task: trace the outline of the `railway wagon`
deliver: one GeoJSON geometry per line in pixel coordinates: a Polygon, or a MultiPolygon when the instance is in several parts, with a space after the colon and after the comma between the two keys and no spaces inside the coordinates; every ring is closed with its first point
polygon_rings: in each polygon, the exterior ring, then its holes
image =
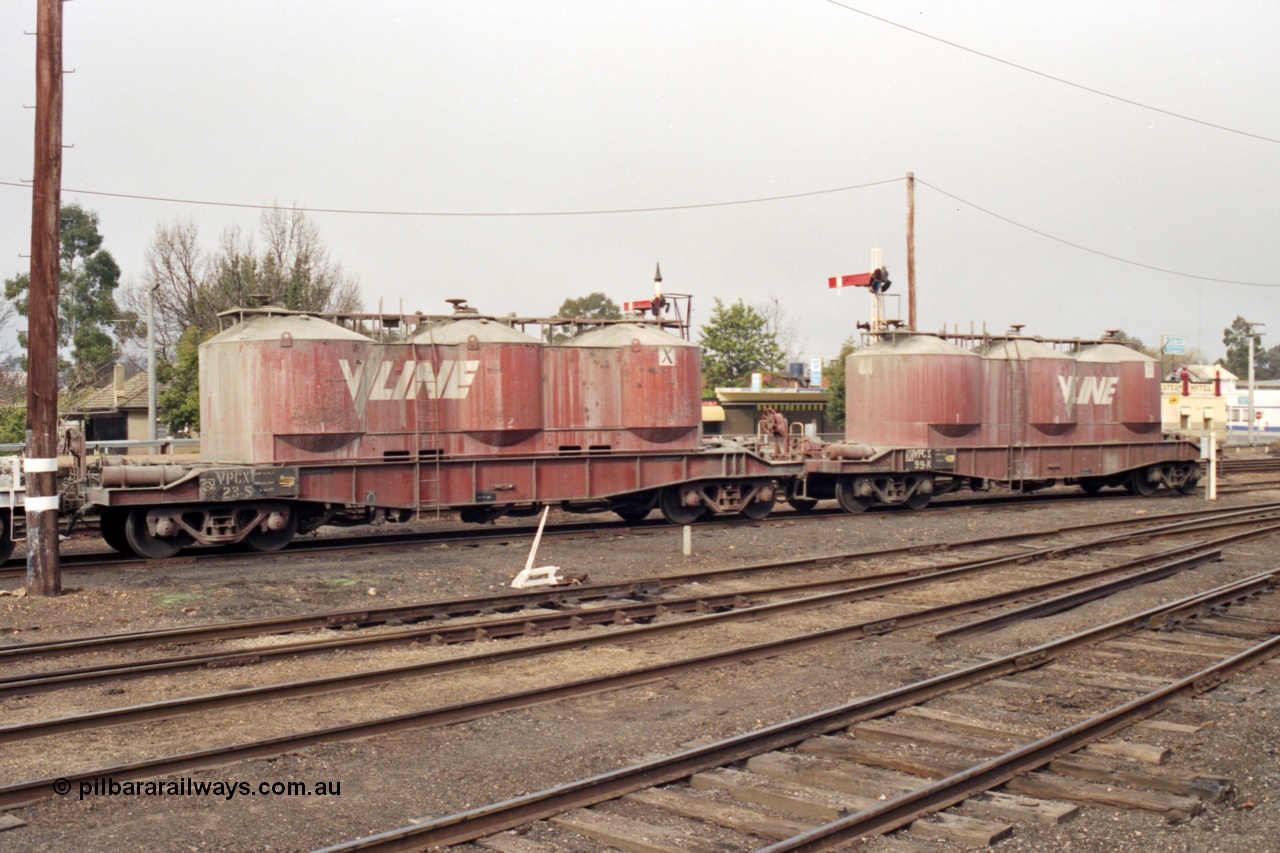
{"type": "Polygon", "coordinates": [[[1123,487],[1144,496],[1163,486],[1190,493],[1199,479],[1199,446],[1184,438],[1161,433],[1159,373],[1155,360],[1114,341],[1053,341],[1015,334],[1000,337],[955,336],[956,340],[908,331],[882,332],[874,344],[851,354],[846,361],[846,428],[844,440],[815,449],[806,461],[806,475],[790,492],[797,507],[811,506],[816,499],[835,498],[847,512],[860,512],[875,504],[903,504],[911,508],[925,507],[933,496],[960,488],[983,489],[996,485],[1026,492],[1058,483],[1076,484],[1091,495],[1104,487],[1123,487]]]}
{"type": "Polygon", "coordinates": [[[770,442],[702,441],[700,429],[699,347],[642,320],[606,323],[555,346],[524,334],[499,317],[485,317],[459,304],[452,316],[427,318],[408,339],[378,340],[319,317],[274,308],[240,309],[223,315],[229,326],[201,347],[202,462],[191,465],[104,464],[89,474],[85,503],[100,512],[104,539],[114,548],[149,558],[166,558],[188,545],[244,544],[268,552],[284,547],[296,535],[329,523],[404,520],[424,511],[457,510],[464,521],[486,522],[508,514],[531,514],[550,504],[576,511],[612,511],[627,519],[641,518],[656,506],[673,523],[688,523],[709,512],[740,512],[756,518],[771,511],[778,486],[803,472],[802,457],[770,442]]]}

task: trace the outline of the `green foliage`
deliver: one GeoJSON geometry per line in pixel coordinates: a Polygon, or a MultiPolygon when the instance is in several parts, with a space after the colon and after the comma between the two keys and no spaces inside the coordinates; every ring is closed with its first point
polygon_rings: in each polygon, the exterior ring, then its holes
{"type": "Polygon", "coordinates": [[[1255,353],[1255,379],[1259,381],[1280,379],[1280,344],[1267,350],[1255,353]]]}
{"type": "Polygon", "coordinates": [[[168,357],[174,357],[180,337],[193,326],[207,332],[219,330],[218,313],[231,309],[256,306],[259,299],[293,310],[314,313],[356,313],[362,308],[358,281],[330,258],[317,229],[301,211],[273,208],[262,213],[258,232],[260,245],[233,226],[224,233],[216,251],[202,248],[196,223],[179,220],[159,226],[146,252],[146,268],[138,285],[128,288],[123,301],[138,314],[145,311],[148,292],[154,294],[157,346],[168,357]]]}
{"type": "MultiPolygon", "coordinates": [[[[28,294],[30,283],[29,274],[19,274],[5,280],[4,285],[6,299],[17,308],[21,316],[26,316],[28,311],[28,294]]],[[[25,347],[25,341],[21,342],[25,347]]]]}
{"type": "Polygon", "coordinates": [[[0,443],[26,443],[26,406],[2,406],[0,410],[0,443]]]}
{"type": "Polygon", "coordinates": [[[1242,380],[1247,380],[1248,374],[1250,339],[1256,336],[1254,343],[1254,373],[1256,381],[1280,377],[1280,346],[1267,350],[1262,349],[1260,345],[1261,334],[1257,333],[1254,327],[1242,317],[1237,316],[1230,327],[1224,330],[1223,342],[1226,347],[1226,357],[1222,362],[1224,366],[1242,380]]]}
{"type": "Polygon", "coordinates": [[[618,305],[603,293],[599,292],[594,292],[586,296],[575,299],[568,299],[559,308],[556,316],[568,318],[601,319],[620,319],[622,315],[618,305]]]}
{"type": "Polygon", "coordinates": [[[716,297],[710,320],[700,331],[699,342],[702,349],[703,395],[712,395],[716,387],[740,386],[748,383],[751,372],[767,372],[779,369],[783,365],[784,354],[769,326],[767,318],[757,309],[739,300],[728,306],[716,297]]]}
{"type": "Polygon", "coordinates": [[[158,415],[174,435],[199,428],[198,345],[219,331],[218,313],[235,308],[254,307],[260,299],[293,310],[315,313],[353,313],[362,310],[358,280],[330,258],[316,226],[300,211],[275,208],[262,212],[258,233],[260,245],[233,227],[224,232],[216,250],[202,248],[196,223],[179,219],[159,226],[146,252],[146,268],[139,283],[127,289],[121,300],[138,314],[145,313],[149,293],[154,299],[158,382],[170,385],[157,399],[158,415]]]}
{"type": "Polygon", "coordinates": [[[826,367],[827,389],[831,396],[826,413],[826,422],[830,428],[843,430],[846,419],[846,360],[849,355],[858,349],[855,339],[851,337],[844,342],[837,358],[826,367]]]}
{"type": "Polygon", "coordinates": [[[157,418],[166,425],[171,435],[185,434],[198,431],[200,426],[199,387],[199,345],[215,333],[191,326],[179,339],[176,359],[172,362],[164,360],[157,362],[157,385],[168,385],[157,397],[157,418]]]}
{"type": "MultiPolygon", "coordinates": [[[[618,305],[602,292],[594,292],[583,297],[565,300],[556,313],[556,317],[589,320],[605,319],[610,320],[621,319],[622,315],[618,305]]],[[[549,342],[558,344],[568,339],[569,335],[557,331],[552,327],[548,327],[544,335],[549,342]]]]}
{"type": "MultiPolygon", "coordinates": [[[[245,280],[251,281],[256,293],[266,295],[273,301],[291,310],[316,313],[359,310],[359,290],[355,279],[343,272],[341,265],[331,260],[320,238],[319,229],[300,211],[277,208],[263,212],[258,229],[263,241],[263,249],[256,256],[250,243],[243,252],[227,252],[225,260],[240,263],[240,268],[234,271],[237,288],[245,280]]],[[[220,310],[247,304],[241,301],[220,310]]]]}
{"type": "Polygon", "coordinates": [[[72,359],[74,364],[87,372],[80,377],[80,381],[71,383],[79,386],[94,384],[92,380],[98,369],[113,362],[115,357],[115,342],[104,330],[95,325],[84,325],[79,328],[73,337],[72,359]]]}
{"type": "MultiPolygon", "coordinates": [[[[105,239],[98,229],[99,218],[96,213],[73,203],[60,209],[59,347],[72,346],[72,362],[60,362],[60,366],[69,366],[73,372],[63,380],[72,385],[86,385],[91,383],[97,371],[109,364],[114,358],[114,343],[109,331],[111,324],[122,319],[115,300],[115,291],[119,284],[120,270],[110,253],[101,247],[105,239]]],[[[30,280],[27,274],[5,280],[5,294],[20,315],[28,316],[30,280]]],[[[19,344],[25,349],[27,345],[26,333],[19,333],[19,344]]],[[[123,319],[136,322],[136,317],[125,315],[123,319]]]]}

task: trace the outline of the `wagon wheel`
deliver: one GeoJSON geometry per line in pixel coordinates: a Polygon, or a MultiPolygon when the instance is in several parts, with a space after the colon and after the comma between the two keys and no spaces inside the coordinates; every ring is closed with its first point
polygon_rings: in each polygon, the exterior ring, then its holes
{"type": "Polygon", "coordinates": [[[658,493],[655,491],[639,495],[632,501],[615,505],[612,509],[621,519],[629,523],[638,523],[646,518],[658,502],[658,493]]]}
{"type": "MultiPolygon", "coordinates": [[[[251,549],[260,552],[273,552],[281,550],[291,542],[298,530],[298,520],[297,515],[290,507],[274,506],[262,508],[265,512],[280,511],[285,513],[285,526],[279,530],[263,530],[260,522],[245,537],[243,541],[251,549]]],[[[251,510],[255,515],[257,510],[251,510]]]]}
{"type": "Polygon", "coordinates": [[[11,525],[11,515],[7,512],[0,515],[0,563],[8,559],[13,553],[15,546],[12,536],[11,525]]]}
{"type": "Polygon", "coordinates": [[[125,527],[129,513],[128,509],[114,508],[104,508],[100,514],[100,531],[102,538],[108,546],[118,552],[127,556],[138,556],[129,545],[125,531],[125,527]]]}
{"type": "Polygon", "coordinates": [[[932,493],[924,493],[917,491],[905,500],[905,506],[913,510],[917,510],[925,508],[930,502],[932,497],[932,493]]]}
{"type": "Polygon", "coordinates": [[[459,518],[463,523],[484,524],[494,522],[508,513],[511,508],[507,505],[488,505],[471,506],[462,508],[459,513],[459,518]]]}
{"type": "Polygon", "coordinates": [[[130,549],[139,556],[148,559],[163,559],[173,556],[192,541],[188,535],[182,532],[170,537],[157,537],[150,530],[147,523],[147,517],[150,511],[143,506],[130,510],[124,524],[124,533],[130,549]]]}
{"type": "Polygon", "coordinates": [[[1185,481],[1176,488],[1181,494],[1192,494],[1197,491],[1200,475],[1197,470],[1189,475],[1185,481]]]}
{"type": "Polygon", "coordinates": [[[705,509],[700,505],[688,506],[683,503],[681,489],[675,485],[662,489],[658,499],[659,508],[663,516],[670,524],[683,525],[691,524],[703,515],[705,509]]]}
{"type": "Polygon", "coordinates": [[[643,521],[649,514],[653,507],[634,504],[624,504],[613,508],[613,510],[618,517],[624,521],[633,524],[643,521]]]}
{"type": "Polygon", "coordinates": [[[787,485],[786,499],[787,503],[797,512],[804,513],[811,511],[816,507],[818,500],[813,498],[797,496],[795,493],[797,488],[797,483],[793,481],[787,485]]]}
{"type": "Polygon", "coordinates": [[[771,497],[766,500],[754,500],[743,506],[740,510],[741,515],[749,519],[756,520],[761,520],[768,516],[775,506],[777,498],[771,497]]]}
{"type": "Polygon", "coordinates": [[[837,500],[842,509],[849,513],[861,513],[871,506],[876,500],[872,497],[860,497],[855,494],[856,479],[852,477],[842,476],[837,479],[835,491],[837,500]]]}
{"type": "Polygon", "coordinates": [[[1158,488],[1158,484],[1149,480],[1147,476],[1147,469],[1139,469],[1132,472],[1125,482],[1125,488],[1133,494],[1144,497],[1153,495],[1158,488]]]}

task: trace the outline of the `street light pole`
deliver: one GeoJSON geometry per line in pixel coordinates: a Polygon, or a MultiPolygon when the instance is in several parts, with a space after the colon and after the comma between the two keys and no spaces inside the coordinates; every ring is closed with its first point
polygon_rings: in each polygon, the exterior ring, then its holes
{"type": "Polygon", "coordinates": [[[1247,423],[1247,438],[1248,444],[1251,448],[1254,443],[1255,399],[1254,391],[1255,371],[1255,357],[1254,353],[1255,343],[1255,335],[1251,332],[1249,336],[1248,371],[1248,381],[1249,385],[1248,396],[1247,423]]]}
{"type": "MultiPolygon", "coordinates": [[[[156,359],[154,329],[155,323],[155,296],[154,287],[148,288],[147,309],[148,407],[148,439],[154,442],[157,438],[156,415],[156,359]]],[[[154,445],[150,452],[155,453],[154,445]]]]}
{"type": "Polygon", "coordinates": [[[1254,328],[1266,324],[1260,323],[1249,323],[1248,383],[1247,440],[1250,447],[1254,445],[1256,428],[1255,397],[1255,340],[1261,336],[1254,328]]]}

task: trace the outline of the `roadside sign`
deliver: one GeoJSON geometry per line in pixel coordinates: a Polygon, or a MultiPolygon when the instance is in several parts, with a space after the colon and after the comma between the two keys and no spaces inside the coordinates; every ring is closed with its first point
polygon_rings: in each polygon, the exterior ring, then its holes
{"type": "Polygon", "coordinates": [[[817,388],[822,386],[822,366],[823,360],[819,357],[813,357],[810,363],[810,387],[817,388]]]}
{"type": "Polygon", "coordinates": [[[1163,336],[1163,345],[1162,352],[1165,354],[1171,354],[1180,355],[1186,353],[1186,344],[1184,336],[1163,336]]]}

